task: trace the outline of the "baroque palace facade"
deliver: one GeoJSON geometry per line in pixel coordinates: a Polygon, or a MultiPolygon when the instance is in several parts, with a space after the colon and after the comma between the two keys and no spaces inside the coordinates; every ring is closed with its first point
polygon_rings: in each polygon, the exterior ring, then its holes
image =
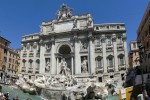
{"type": "Polygon", "coordinates": [[[110,78],[118,77],[123,75],[125,71],[128,66],[128,60],[126,40],[126,36],[125,23],[97,24],[93,24],[93,19],[91,14],[76,15],[72,15],[72,9],[66,6],[67,5],[62,5],[60,9],[57,14],[57,18],[53,20],[45,22],[42,22],[41,28],[39,33],[27,35],[22,37],[21,63],[21,71],[23,75],[27,75],[30,77],[35,76],[40,74],[49,75],[65,74],[68,73],[77,77],[77,78],[94,76],[101,82],[105,77],[110,78]]]}

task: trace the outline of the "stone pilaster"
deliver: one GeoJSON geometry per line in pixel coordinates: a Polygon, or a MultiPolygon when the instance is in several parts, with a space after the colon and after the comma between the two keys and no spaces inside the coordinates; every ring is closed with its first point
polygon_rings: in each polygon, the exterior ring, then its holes
{"type": "Polygon", "coordinates": [[[113,34],[113,39],[112,37],[113,42],[113,46],[114,50],[113,49],[114,55],[114,61],[115,61],[114,65],[115,69],[113,70],[118,71],[118,62],[117,49],[116,36],[117,35],[113,34]]]}
{"type": "Polygon", "coordinates": [[[103,68],[104,66],[103,70],[104,68],[104,73],[107,73],[107,65],[106,52],[106,40],[105,35],[102,35],[101,39],[102,43],[102,48],[103,60],[103,68]]]}
{"type": "Polygon", "coordinates": [[[129,63],[128,62],[128,54],[127,47],[126,38],[126,34],[124,32],[123,37],[124,49],[125,60],[125,64],[126,66],[125,67],[127,68],[129,63]]]}
{"type": "Polygon", "coordinates": [[[88,49],[89,55],[89,66],[87,67],[90,67],[90,72],[91,74],[95,74],[95,46],[93,40],[94,42],[94,37],[92,36],[92,32],[89,32],[89,51],[88,49]]]}
{"type": "Polygon", "coordinates": [[[74,54],[75,60],[75,74],[81,74],[81,61],[80,52],[79,54],[80,50],[79,47],[80,49],[79,41],[77,36],[77,32],[74,36],[74,44],[75,48],[74,46],[75,51],[74,49],[75,53],[74,52],[75,56],[74,54]]]}
{"type": "Polygon", "coordinates": [[[40,69],[39,67],[40,71],[40,74],[44,74],[45,72],[45,65],[46,67],[45,63],[45,59],[44,55],[45,51],[45,47],[43,43],[43,40],[41,40],[40,43],[40,69]]]}
{"type": "Polygon", "coordinates": [[[56,64],[55,51],[55,44],[54,35],[51,40],[52,40],[51,53],[51,74],[56,74],[57,73],[56,64]]]}

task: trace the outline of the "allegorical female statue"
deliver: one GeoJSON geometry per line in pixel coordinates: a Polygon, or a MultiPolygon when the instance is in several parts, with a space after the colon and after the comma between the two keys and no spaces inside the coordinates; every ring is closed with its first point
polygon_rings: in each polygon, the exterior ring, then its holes
{"type": "Polygon", "coordinates": [[[88,64],[86,57],[84,57],[84,59],[81,64],[82,72],[83,73],[87,73],[87,62],[88,64]]]}
{"type": "Polygon", "coordinates": [[[49,59],[46,63],[45,72],[50,72],[50,62],[49,59]]]}

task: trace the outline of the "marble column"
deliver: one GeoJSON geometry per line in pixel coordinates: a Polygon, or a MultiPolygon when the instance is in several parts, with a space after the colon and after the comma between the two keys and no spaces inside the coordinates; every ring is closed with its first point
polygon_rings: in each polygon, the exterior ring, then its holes
{"type": "Polygon", "coordinates": [[[45,72],[45,65],[46,67],[45,63],[45,59],[44,55],[45,51],[45,48],[43,43],[40,43],[40,74],[44,74],[45,72]]]}
{"type": "Polygon", "coordinates": [[[128,54],[127,47],[126,38],[126,34],[124,32],[123,37],[124,49],[125,61],[125,67],[128,68],[128,63],[129,65],[128,60],[128,54]]]}
{"type": "Polygon", "coordinates": [[[95,74],[95,48],[93,42],[94,39],[92,35],[92,32],[89,32],[89,52],[88,50],[89,54],[89,66],[87,67],[90,67],[90,72],[91,74],[95,74]]]}
{"type": "Polygon", "coordinates": [[[104,73],[107,73],[107,64],[106,51],[106,40],[105,35],[102,35],[101,42],[102,40],[102,48],[103,60],[103,67],[104,73]]]}
{"type": "Polygon", "coordinates": [[[59,57],[57,57],[56,60],[57,72],[58,75],[60,70],[59,67],[59,57]]]}
{"type": "Polygon", "coordinates": [[[74,66],[73,61],[73,56],[71,56],[71,73],[73,76],[74,73],[74,71],[73,64],[74,66]]]}
{"type": "Polygon", "coordinates": [[[116,36],[117,35],[113,34],[113,45],[114,51],[113,49],[114,55],[114,61],[115,61],[114,65],[115,69],[113,70],[118,71],[118,62],[117,49],[116,36]]]}
{"type": "Polygon", "coordinates": [[[57,73],[56,64],[55,51],[55,44],[54,37],[52,37],[52,39],[50,40],[52,40],[51,53],[51,74],[56,74],[57,73]]]}
{"type": "Polygon", "coordinates": [[[75,74],[81,74],[81,61],[80,52],[79,54],[80,50],[79,47],[80,49],[79,41],[76,33],[74,36],[74,44],[75,48],[74,46],[75,52],[75,56],[74,54],[75,60],[75,74]]]}

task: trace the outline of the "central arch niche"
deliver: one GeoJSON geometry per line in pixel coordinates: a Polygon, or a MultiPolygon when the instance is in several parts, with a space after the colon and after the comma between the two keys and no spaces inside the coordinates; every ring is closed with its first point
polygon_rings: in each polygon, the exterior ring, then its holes
{"type": "Polygon", "coordinates": [[[71,49],[68,45],[64,44],[66,45],[62,45],[59,49],[59,53],[62,54],[70,54],[71,53],[71,49]]]}
{"type": "Polygon", "coordinates": [[[60,46],[58,50],[59,55],[60,53],[59,57],[59,61],[57,62],[61,63],[62,62],[62,58],[65,58],[66,64],[67,62],[67,66],[71,71],[71,52],[72,52],[71,48],[68,44],[64,44],[60,46]]]}

